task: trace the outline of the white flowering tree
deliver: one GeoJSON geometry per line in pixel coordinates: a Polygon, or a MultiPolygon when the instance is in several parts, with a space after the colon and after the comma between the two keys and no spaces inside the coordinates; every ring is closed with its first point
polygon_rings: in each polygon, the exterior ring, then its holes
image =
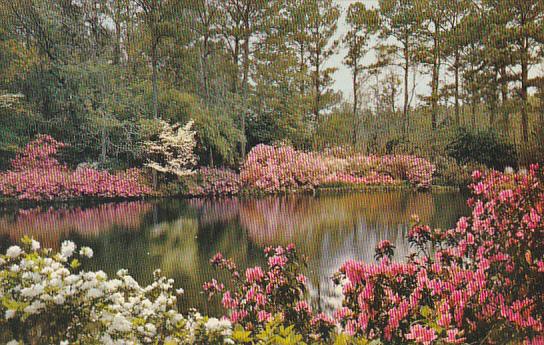
{"type": "Polygon", "coordinates": [[[175,175],[180,177],[190,175],[194,173],[193,168],[196,164],[197,160],[194,150],[196,145],[196,140],[195,138],[196,132],[192,130],[193,120],[189,121],[184,127],[179,124],[170,125],[167,121],[159,120],[160,128],[160,132],[157,140],[152,140],[145,142],[145,147],[148,158],[146,166],[158,172],[175,175]]]}

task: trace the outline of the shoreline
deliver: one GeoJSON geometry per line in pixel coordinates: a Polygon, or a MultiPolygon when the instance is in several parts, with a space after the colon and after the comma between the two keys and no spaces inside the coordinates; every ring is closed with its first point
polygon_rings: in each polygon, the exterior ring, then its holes
{"type": "Polygon", "coordinates": [[[314,189],[307,189],[287,190],[273,193],[263,191],[256,189],[243,189],[238,194],[222,195],[195,195],[185,194],[163,195],[151,195],[139,197],[81,197],[65,199],[37,200],[22,200],[11,197],[0,197],[0,209],[25,207],[29,208],[33,207],[63,205],[77,204],[78,206],[85,205],[91,206],[108,203],[119,202],[146,201],[151,201],[167,199],[197,199],[195,198],[208,199],[235,198],[246,199],[259,198],[271,196],[308,195],[316,196],[325,195],[331,195],[349,193],[355,193],[397,191],[408,191],[424,193],[434,193],[461,192],[460,188],[455,186],[437,185],[433,185],[427,189],[417,189],[406,183],[390,185],[368,185],[346,186],[330,186],[318,187],[314,189]]]}

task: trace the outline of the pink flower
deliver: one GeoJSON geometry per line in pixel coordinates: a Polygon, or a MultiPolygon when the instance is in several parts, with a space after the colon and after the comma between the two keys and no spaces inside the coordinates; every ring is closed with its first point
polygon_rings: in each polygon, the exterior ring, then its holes
{"type": "Polygon", "coordinates": [[[252,268],[248,268],[245,273],[246,279],[249,283],[260,282],[265,275],[261,267],[255,266],[257,267],[252,268]]]}
{"type": "Polygon", "coordinates": [[[404,336],[408,340],[412,340],[418,343],[426,345],[430,345],[437,337],[437,336],[434,330],[427,327],[424,327],[418,324],[410,326],[410,332],[404,336]]]}

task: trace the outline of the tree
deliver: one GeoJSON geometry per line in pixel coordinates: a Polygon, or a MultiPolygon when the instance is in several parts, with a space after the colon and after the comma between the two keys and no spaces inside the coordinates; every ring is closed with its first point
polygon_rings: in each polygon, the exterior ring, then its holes
{"type": "Polygon", "coordinates": [[[449,4],[451,4],[451,0],[426,0],[421,8],[423,9],[422,15],[424,18],[422,25],[422,39],[429,42],[424,42],[424,44],[430,42],[430,50],[425,47],[421,50],[422,60],[425,64],[431,66],[431,95],[429,100],[431,105],[431,128],[436,131],[437,125],[439,94],[440,70],[443,56],[444,36],[446,29],[446,25],[448,9],[449,4]]]}
{"type": "Polygon", "coordinates": [[[334,4],[332,0],[315,0],[308,3],[305,8],[308,12],[309,23],[307,28],[308,34],[307,39],[307,43],[309,55],[309,65],[313,68],[312,75],[314,105],[313,106],[314,119],[318,124],[320,119],[321,111],[331,105],[334,101],[334,93],[330,87],[332,84],[332,75],[336,70],[336,68],[324,66],[328,59],[337,52],[338,46],[338,42],[332,40],[337,28],[337,24],[340,13],[339,6],[334,4]]]}
{"type": "Polygon", "coordinates": [[[450,71],[452,71],[454,76],[453,87],[454,101],[455,123],[458,127],[460,124],[460,104],[461,80],[460,80],[462,68],[462,52],[467,35],[470,29],[466,24],[466,18],[469,14],[470,4],[468,0],[453,0],[446,3],[444,16],[446,24],[445,25],[443,48],[444,56],[449,66],[450,71]]]}
{"type": "Polygon", "coordinates": [[[160,131],[156,140],[147,141],[145,144],[146,152],[149,157],[145,165],[150,168],[156,171],[180,177],[190,175],[194,173],[192,169],[196,163],[196,158],[194,151],[196,144],[195,138],[196,132],[192,131],[193,121],[189,121],[184,127],[178,124],[171,125],[167,122],[163,120],[158,120],[160,131]]]}
{"type": "Polygon", "coordinates": [[[407,131],[409,118],[408,114],[409,100],[409,77],[410,69],[416,62],[415,55],[417,51],[419,39],[421,32],[421,27],[424,17],[422,16],[423,10],[421,6],[421,2],[417,0],[379,0],[380,24],[380,36],[385,40],[392,38],[393,42],[384,44],[389,54],[400,61],[400,65],[403,71],[404,77],[403,83],[404,87],[403,94],[403,132],[407,131]]]}
{"type": "Polygon", "coordinates": [[[534,79],[530,78],[529,71],[531,66],[542,60],[539,51],[544,41],[544,30],[541,29],[544,24],[544,2],[541,0],[526,0],[522,1],[508,0],[483,0],[483,9],[490,18],[490,22],[494,23],[493,28],[496,34],[510,46],[512,55],[511,57],[512,65],[519,66],[519,72],[517,71],[508,75],[501,76],[501,79],[516,81],[520,83],[519,95],[521,100],[521,135],[524,142],[528,142],[529,138],[528,111],[529,106],[528,101],[528,91],[530,87],[537,86],[534,79]]]}
{"type": "Polygon", "coordinates": [[[141,15],[145,26],[143,31],[148,34],[149,42],[149,52],[151,60],[152,74],[152,80],[153,98],[152,102],[153,106],[152,110],[153,118],[157,119],[159,117],[158,112],[158,70],[159,48],[162,39],[168,35],[171,29],[170,24],[168,21],[168,14],[172,15],[172,12],[175,8],[175,6],[170,6],[170,0],[136,0],[141,10],[141,15]]]}
{"type": "MultiPolygon", "coordinates": [[[[367,46],[372,34],[378,30],[379,18],[377,11],[367,9],[363,3],[357,2],[351,4],[348,8],[346,19],[349,29],[343,38],[343,44],[347,49],[347,53],[344,59],[344,64],[348,66],[351,70],[352,78],[353,104],[353,119],[357,118],[359,101],[358,97],[359,91],[359,80],[361,71],[363,68],[361,61],[368,51],[367,46]]],[[[357,143],[357,126],[354,126],[353,135],[353,143],[357,143]]]]}

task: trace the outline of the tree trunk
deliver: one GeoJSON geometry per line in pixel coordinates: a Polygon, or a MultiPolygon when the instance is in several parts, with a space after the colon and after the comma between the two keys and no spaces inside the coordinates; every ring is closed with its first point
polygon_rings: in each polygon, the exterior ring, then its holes
{"type": "Polygon", "coordinates": [[[157,42],[154,42],[152,48],[151,54],[152,60],[152,110],[154,119],[158,119],[158,75],[157,66],[158,62],[157,53],[157,42]]]}
{"type": "Polygon", "coordinates": [[[522,105],[521,110],[521,131],[522,131],[521,135],[524,142],[527,143],[529,138],[528,129],[528,95],[528,61],[527,57],[528,53],[526,46],[526,39],[525,41],[525,45],[522,49],[521,62],[521,75],[522,79],[521,92],[522,105]]]}
{"type": "Polygon", "coordinates": [[[460,84],[460,80],[459,76],[460,72],[460,61],[459,52],[460,51],[456,50],[455,55],[454,69],[455,75],[455,117],[456,125],[460,127],[460,106],[459,102],[460,84]]]}
{"type": "Polygon", "coordinates": [[[358,115],[357,111],[358,103],[358,73],[359,73],[357,60],[354,63],[353,78],[352,83],[353,81],[353,95],[354,93],[353,102],[353,118],[354,122],[353,127],[353,145],[355,146],[357,142],[358,121],[357,123],[358,115]]]}
{"type": "Polygon", "coordinates": [[[115,7],[115,15],[114,13],[115,21],[115,30],[116,38],[114,56],[114,64],[119,64],[121,60],[121,0],[116,0],[115,7]]]}
{"type": "MultiPolygon", "coordinates": [[[[242,159],[245,159],[246,153],[246,115],[248,104],[248,99],[249,65],[249,59],[250,51],[249,47],[250,41],[250,34],[248,33],[245,38],[243,48],[244,59],[243,66],[243,75],[242,88],[244,109],[241,113],[241,128],[242,134],[241,153],[242,159]]],[[[249,33],[249,28],[247,25],[246,29],[249,33]]]]}
{"type": "Polygon", "coordinates": [[[321,95],[320,90],[320,52],[316,53],[315,77],[314,86],[315,88],[314,113],[316,124],[319,124],[320,110],[321,95]]]}
{"type": "Polygon", "coordinates": [[[431,107],[431,126],[433,130],[437,130],[437,123],[438,101],[439,75],[440,63],[439,30],[439,26],[435,23],[435,32],[433,36],[433,66],[432,79],[431,84],[432,84],[431,107]]]}

